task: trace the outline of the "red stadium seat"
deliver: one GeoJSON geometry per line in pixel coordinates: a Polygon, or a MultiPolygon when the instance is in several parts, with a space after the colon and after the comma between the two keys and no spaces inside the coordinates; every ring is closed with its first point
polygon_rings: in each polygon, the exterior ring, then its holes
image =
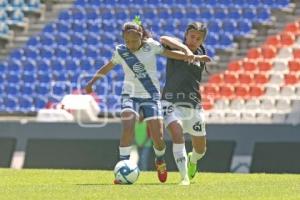
{"type": "Polygon", "coordinates": [[[300,61],[298,60],[292,60],[288,62],[288,66],[290,71],[292,72],[296,72],[300,71],[300,61]]]}
{"type": "Polygon", "coordinates": [[[279,47],[281,44],[280,37],[277,35],[271,35],[273,36],[268,36],[265,43],[264,44],[268,46],[268,45],[273,46],[279,47]]]}
{"type": "Polygon", "coordinates": [[[259,85],[267,83],[269,80],[267,75],[265,74],[255,74],[254,76],[254,80],[255,84],[258,84],[259,85]]]}
{"type": "Polygon", "coordinates": [[[252,78],[250,74],[240,74],[238,78],[241,85],[242,84],[251,84],[252,82],[252,78]]]}
{"type": "Polygon", "coordinates": [[[289,46],[294,44],[295,40],[295,36],[290,33],[283,32],[280,36],[281,41],[281,45],[285,46],[289,46]]]}
{"type": "Polygon", "coordinates": [[[256,62],[252,61],[244,61],[243,64],[243,69],[247,72],[252,72],[256,70],[256,62]]]}
{"type": "Polygon", "coordinates": [[[271,59],[275,57],[277,53],[276,50],[276,48],[272,46],[263,46],[261,50],[262,56],[264,59],[271,59]]]}
{"type": "Polygon", "coordinates": [[[264,89],[261,88],[263,87],[257,86],[251,86],[249,91],[249,95],[252,97],[258,97],[263,95],[264,93],[264,89]]]}
{"type": "Polygon", "coordinates": [[[265,72],[271,70],[272,66],[272,64],[266,60],[262,61],[259,61],[257,64],[257,68],[258,66],[259,71],[265,72]]]}
{"type": "Polygon", "coordinates": [[[296,75],[292,74],[286,74],[284,77],[284,81],[286,85],[291,85],[296,84],[299,80],[296,75]]]}
{"type": "Polygon", "coordinates": [[[259,59],[257,58],[261,57],[261,49],[259,48],[252,48],[248,50],[247,54],[247,58],[250,59],[259,59]]]}
{"type": "Polygon", "coordinates": [[[300,48],[297,48],[293,49],[293,55],[294,59],[300,59],[300,48]]]}
{"type": "Polygon", "coordinates": [[[237,82],[237,78],[236,74],[233,74],[225,73],[223,77],[224,82],[227,84],[236,84],[237,82]]]}
{"type": "Polygon", "coordinates": [[[284,28],[284,31],[287,32],[291,33],[295,35],[299,35],[300,33],[300,27],[298,23],[294,22],[292,23],[287,24],[284,28]]]}
{"type": "Polygon", "coordinates": [[[228,65],[228,70],[234,72],[240,71],[242,67],[242,62],[238,60],[234,60],[236,61],[231,61],[228,65]]]}
{"type": "Polygon", "coordinates": [[[206,98],[202,98],[202,100],[201,104],[204,110],[209,110],[213,109],[214,105],[213,107],[213,101],[210,99],[206,98]]]}
{"type": "Polygon", "coordinates": [[[206,98],[218,98],[219,94],[218,91],[218,87],[213,85],[203,85],[205,86],[201,87],[201,94],[206,98]]]}
{"type": "Polygon", "coordinates": [[[210,76],[208,82],[212,84],[220,84],[223,80],[223,75],[221,74],[217,74],[210,76]]]}
{"type": "Polygon", "coordinates": [[[236,87],[235,88],[235,96],[239,98],[246,99],[249,97],[248,91],[249,93],[249,87],[247,86],[238,86],[236,87]]]}
{"type": "Polygon", "coordinates": [[[221,92],[219,92],[221,97],[224,97],[229,99],[233,98],[234,91],[232,86],[220,86],[219,91],[221,92]]]}

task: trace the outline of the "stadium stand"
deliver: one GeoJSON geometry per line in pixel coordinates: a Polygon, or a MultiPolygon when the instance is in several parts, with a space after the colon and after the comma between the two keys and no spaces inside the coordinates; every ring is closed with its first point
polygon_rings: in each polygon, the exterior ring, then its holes
{"type": "MultiPolygon", "coordinates": [[[[236,38],[248,37],[255,33],[254,27],[258,24],[272,24],[274,19],[271,14],[273,10],[290,8],[292,4],[289,0],[248,1],[222,0],[121,0],[75,0],[73,6],[60,12],[57,19],[46,24],[39,34],[31,36],[27,41],[25,46],[14,49],[7,58],[1,61],[0,68],[3,73],[0,78],[2,83],[1,96],[5,96],[1,110],[10,113],[26,113],[36,111],[50,103],[57,103],[70,91],[65,82],[71,81],[71,91],[79,91],[85,83],[85,74],[91,75],[94,71],[111,57],[114,45],[121,42],[120,33],[120,27],[125,21],[132,20],[135,15],[140,15],[146,27],[152,31],[156,39],[163,34],[173,35],[181,37],[187,23],[196,20],[207,22],[210,32],[206,40],[208,55],[216,58],[220,51],[233,51],[237,49],[236,38]],[[59,85],[53,83],[59,80],[59,85]]],[[[203,95],[204,108],[208,110],[207,117],[210,122],[230,119],[237,120],[262,119],[266,122],[270,122],[277,114],[284,115],[292,110],[293,103],[299,93],[299,67],[297,61],[299,57],[299,20],[287,25],[282,33],[268,37],[262,46],[251,48],[244,59],[234,60],[229,63],[227,70],[210,76],[207,83],[201,88],[203,95]],[[283,101],[279,94],[289,94],[289,98],[283,101]],[[266,112],[259,108],[269,106],[273,107],[266,112]],[[244,105],[246,109],[236,109],[244,105]]],[[[1,0],[0,5],[1,9],[0,16],[1,21],[0,26],[1,38],[9,35],[7,25],[16,21],[18,25],[26,22],[23,16],[27,12],[38,12],[41,5],[38,0],[25,1],[21,0],[16,0],[9,2],[1,0]]],[[[112,104],[119,101],[120,85],[107,88],[108,92],[115,91],[109,96],[103,94],[104,88],[109,86],[106,82],[122,81],[123,73],[118,66],[107,77],[106,81],[99,81],[96,86],[96,92],[101,100],[100,107],[107,106],[117,112],[119,108],[112,104]]],[[[165,59],[158,58],[158,64],[160,83],[164,84],[164,71],[165,59]]]]}

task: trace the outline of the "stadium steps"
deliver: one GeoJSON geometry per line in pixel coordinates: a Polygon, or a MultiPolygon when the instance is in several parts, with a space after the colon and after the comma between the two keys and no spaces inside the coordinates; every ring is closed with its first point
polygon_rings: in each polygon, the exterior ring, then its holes
{"type": "Polygon", "coordinates": [[[13,41],[12,42],[7,44],[5,48],[0,50],[0,60],[2,60],[6,58],[13,49],[16,49],[24,45],[28,39],[31,36],[39,33],[47,23],[51,22],[57,19],[58,15],[62,10],[67,9],[72,6],[73,2],[73,0],[59,0],[61,1],[57,1],[54,5],[51,5],[51,8],[46,8],[46,12],[44,13],[40,19],[32,18],[30,18],[30,23],[28,31],[19,32],[15,33],[15,37],[13,41]]]}
{"type": "Polygon", "coordinates": [[[210,74],[202,73],[203,77],[202,81],[203,83],[207,82],[209,75],[211,74],[218,73],[225,71],[230,60],[238,60],[244,57],[249,49],[255,47],[260,46],[265,40],[268,35],[274,35],[278,33],[282,30],[286,23],[291,22],[289,21],[294,21],[299,18],[300,12],[300,2],[296,0],[292,2],[288,8],[281,10],[276,9],[272,10],[272,16],[271,23],[267,24],[254,24],[253,31],[249,36],[242,38],[235,38],[234,42],[236,43],[237,47],[234,51],[217,51],[218,59],[214,62],[208,65],[210,74]]]}

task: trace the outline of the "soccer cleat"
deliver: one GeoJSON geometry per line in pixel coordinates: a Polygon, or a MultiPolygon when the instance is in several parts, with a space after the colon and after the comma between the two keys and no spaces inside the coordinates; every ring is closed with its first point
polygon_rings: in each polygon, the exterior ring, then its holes
{"type": "Polygon", "coordinates": [[[121,184],[121,181],[116,179],[114,180],[114,184],[121,184]]]}
{"type": "Polygon", "coordinates": [[[157,171],[158,178],[160,182],[164,183],[167,179],[167,171],[166,164],[164,160],[155,160],[155,163],[157,171]]]}
{"type": "Polygon", "coordinates": [[[188,171],[189,179],[191,180],[195,177],[197,170],[197,165],[196,163],[192,163],[191,160],[192,152],[188,153],[188,171]]]}
{"type": "Polygon", "coordinates": [[[179,185],[181,185],[185,186],[190,185],[190,181],[187,175],[185,178],[180,181],[179,185]]]}

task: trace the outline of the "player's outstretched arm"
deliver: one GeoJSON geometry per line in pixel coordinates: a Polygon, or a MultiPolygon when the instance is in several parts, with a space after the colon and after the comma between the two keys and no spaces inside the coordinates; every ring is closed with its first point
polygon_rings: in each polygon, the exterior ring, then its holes
{"type": "Polygon", "coordinates": [[[184,44],[176,38],[175,37],[165,36],[161,36],[160,39],[160,43],[166,46],[168,46],[172,49],[176,49],[184,52],[185,54],[185,55],[189,56],[193,55],[193,52],[184,44]]]}
{"type": "Polygon", "coordinates": [[[182,60],[186,61],[190,63],[194,62],[195,56],[196,55],[187,55],[181,51],[177,50],[169,50],[165,49],[161,55],[166,57],[169,58],[178,60],[182,60]]]}
{"type": "Polygon", "coordinates": [[[85,88],[87,94],[88,92],[88,94],[93,92],[93,91],[92,87],[95,82],[99,79],[106,75],[108,72],[112,70],[115,65],[112,61],[109,61],[108,63],[104,65],[95,73],[93,77],[88,83],[86,87],[85,88]]]}
{"type": "Polygon", "coordinates": [[[211,62],[212,60],[209,56],[205,55],[196,55],[195,57],[195,61],[206,62],[211,62]]]}

